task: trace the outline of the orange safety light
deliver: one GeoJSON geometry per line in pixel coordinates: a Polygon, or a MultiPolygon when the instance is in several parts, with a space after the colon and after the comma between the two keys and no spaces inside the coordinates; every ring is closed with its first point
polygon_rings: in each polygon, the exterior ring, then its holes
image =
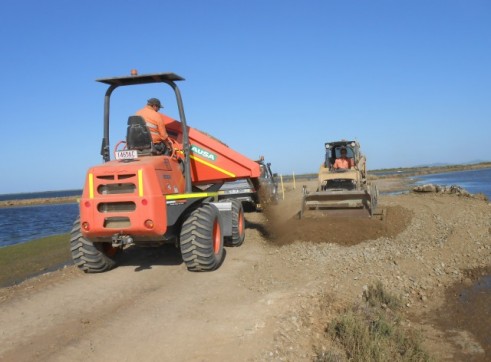
{"type": "Polygon", "coordinates": [[[131,74],[133,76],[139,75],[138,74],[138,73],[137,69],[131,69],[130,75],[131,74]]]}
{"type": "Polygon", "coordinates": [[[153,229],[154,228],[154,224],[153,220],[149,219],[147,219],[146,221],[145,219],[144,226],[149,229],[153,229]]]}

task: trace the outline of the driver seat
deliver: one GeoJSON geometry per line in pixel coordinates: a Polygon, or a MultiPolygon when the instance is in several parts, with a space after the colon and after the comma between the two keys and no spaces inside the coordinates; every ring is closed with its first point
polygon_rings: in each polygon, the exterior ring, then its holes
{"type": "Polygon", "coordinates": [[[142,116],[135,115],[128,118],[127,137],[126,135],[127,148],[130,150],[137,150],[139,155],[149,155],[157,153],[153,144],[151,135],[142,116]]]}

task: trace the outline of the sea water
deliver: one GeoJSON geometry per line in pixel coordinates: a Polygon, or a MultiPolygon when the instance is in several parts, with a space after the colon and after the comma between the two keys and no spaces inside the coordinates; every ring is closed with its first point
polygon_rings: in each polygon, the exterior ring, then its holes
{"type": "Polygon", "coordinates": [[[40,238],[58,234],[66,233],[70,231],[73,223],[79,214],[78,203],[69,203],[67,204],[58,204],[0,208],[0,248],[6,246],[21,243],[40,238]]]}
{"type": "Polygon", "coordinates": [[[417,184],[427,184],[448,185],[446,186],[456,185],[460,186],[472,194],[483,193],[491,200],[491,168],[483,169],[435,174],[416,176],[417,184]]]}

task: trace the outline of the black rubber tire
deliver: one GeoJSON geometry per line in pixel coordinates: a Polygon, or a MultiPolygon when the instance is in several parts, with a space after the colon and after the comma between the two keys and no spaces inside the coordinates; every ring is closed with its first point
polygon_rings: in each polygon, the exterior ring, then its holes
{"type": "Polygon", "coordinates": [[[370,208],[369,213],[370,211],[370,216],[373,216],[377,207],[378,202],[378,198],[379,194],[378,189],[376,185],[371,185],[370,188],[370,198],[371,196],[370,204],[370,208]]]}
{"type": "Polygon", "coordinates": [[[183,224],[180,235],[180,248],[183,260],[189,271],[199,272],[215,270],[220,266],[224,256],[224,239],[222,231],[221,219],[217,207],[211,204],[205,204],[191,212],[187,219],[183,224]]]}
{"type": "Polygon", "coordinates": [[[242,245],[245,239],[245,225],[244,210],[241,202],[235,199],[227,199],[222,202],[232,202],[232,236],[228,237],[224,239],[225,246],[232,247],[237,247],[242,245]]]}
{"type": "Polygon", "coordinates": [[[116,264],[114,260],[106,254],[114,254],[114,249],[110,244],[104,245],[107,243],[94,243],[84,238],[80,229],[80,220],[78,217],[74,224],[71,233],[70,243],[71,255],[75,265],[76,265],[82,270],[87,273],[95,273],[104,272],[114,268],[116,264]]]}

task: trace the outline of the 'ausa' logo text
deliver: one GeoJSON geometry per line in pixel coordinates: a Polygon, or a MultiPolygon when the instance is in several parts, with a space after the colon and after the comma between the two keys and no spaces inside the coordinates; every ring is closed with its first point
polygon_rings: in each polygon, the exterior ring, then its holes
{"type": "Polygon", "coordinates": [[[212,161],[216,161],[216,155],[210,152],[204,150],[195,145],[191,145],[191,150],[192,152],[201,156],[212,161]]]}

